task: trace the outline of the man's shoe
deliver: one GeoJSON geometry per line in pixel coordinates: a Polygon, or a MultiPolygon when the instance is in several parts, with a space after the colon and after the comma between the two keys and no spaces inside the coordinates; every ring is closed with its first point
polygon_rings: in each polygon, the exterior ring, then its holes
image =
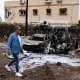
{"type": "Polygon", "coordinates": [[[5,65],[5,68],[9,71],[11,71],[10,67],[7,65],[5,65]]]}
{"type": "Polygon", "coordinates": [[[17,71],[16,76],[20,77],[24,76],[20,73],[18,72],[17,71]]]}

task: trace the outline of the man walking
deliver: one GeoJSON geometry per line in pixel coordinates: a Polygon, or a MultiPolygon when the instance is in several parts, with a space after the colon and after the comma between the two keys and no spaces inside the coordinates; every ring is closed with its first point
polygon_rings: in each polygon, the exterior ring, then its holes
{"type": "Polygon", "coordinates": [[[8,41],[8,53],[10,53],[10,51],[13,56],[13,58],[9,64],[4,67],[9,71],[11,71],[10,67],[15,61],[16,74],[14,75],[21,77],[22,77],[22,75],[19,71],[19,61],[18,56],[21,50],[22,46],[21,43],[22,45],[21,40],[20,34],[21,32],[21,28],[18,26],[17,25],[15,32],[10,35],[8,41]]]}

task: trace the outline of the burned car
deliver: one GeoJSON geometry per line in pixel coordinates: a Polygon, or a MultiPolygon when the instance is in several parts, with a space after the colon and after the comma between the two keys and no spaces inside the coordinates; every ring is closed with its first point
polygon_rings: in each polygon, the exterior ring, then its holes
{"type": "Polygon", "coordinates": [[[78,49],[79,47],[79,41],[77,36],[74,32],[74,30],[72,33],[72,28],[70,27],[61,27],[63,26],[59,27],[61,26],[57,27],[59,26],[54,27],[50,26],[52,27],[48,26],[46,26],[45,28],[43,25],[39,31],[40,33],[40,31],[44,33],[45,34],[41,34],[37,32],[35,32],[39,34],[33,34],[32,36],[28,36],[24,38],[23,37],[24,41],[23,49],[29,51],[38,52],[42,52],[48,54],[48,53],[55,54],[68,54],[69,51],[78,49]]]}
{"type": "Polygon", "coordinates": [[[28,36],[23,38],[24,43],[23,44],[23,49],[28,51],[39,52],[44,52],[44,48],[47,46],[48,42],[48,38],[46,34],[33,34],[32,36],[28,36]]]}
{"type": "Polygon", "coordinates": [[[71,33],[68,28],[61,27],[57,27],[55,28],[51,31],[51,35],[52,34],[50,41],[50,45],[48,49],[49,49],[47,53],[61,54],[69,54],[67,53],[71,50],[78,49],[78,39],[76,35],[71,33]]]}

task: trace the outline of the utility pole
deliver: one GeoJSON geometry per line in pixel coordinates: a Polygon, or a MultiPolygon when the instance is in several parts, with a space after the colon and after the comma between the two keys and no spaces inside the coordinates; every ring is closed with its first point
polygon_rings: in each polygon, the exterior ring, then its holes
{"type": "Polygon", "coordinates": [[[28,0],[26,0],[26,14],[25,25],[25,34],[27,37],[28,34],[28,30],[27,32],[28,28],[28,0]]]}
{"type": "Polygon", "coordinates": [[[2,18],[0,16],[0,22],[2,22],[2,18]]]}

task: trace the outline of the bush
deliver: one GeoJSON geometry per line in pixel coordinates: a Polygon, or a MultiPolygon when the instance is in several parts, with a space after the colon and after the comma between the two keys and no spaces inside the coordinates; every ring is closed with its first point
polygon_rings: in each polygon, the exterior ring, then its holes
{"type": "Polygon", "coordinates": [[[24,26],[19,24],[15,24],[5,23],[0,23],[0,37],[8,36],[7,37],[13,32],[14,32],[15,28],[15,26],[19,25],[20,27],[21,25],[22,31],[21,35],[24,35],[24,26]]]}

